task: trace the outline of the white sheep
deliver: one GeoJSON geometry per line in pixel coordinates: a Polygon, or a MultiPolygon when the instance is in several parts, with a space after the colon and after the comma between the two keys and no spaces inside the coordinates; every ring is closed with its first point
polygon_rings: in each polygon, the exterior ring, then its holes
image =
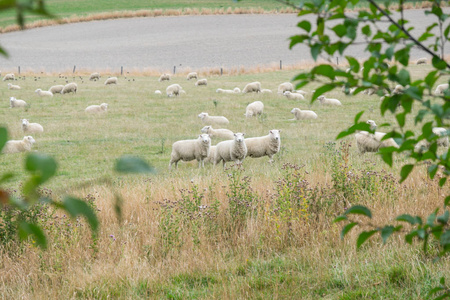
{"type": "Polygon", "coordinates": [[[158,80],[160,82],[164,81],[168,81],[170,80],[170,76],[169,74],[165,74],[165,73],[161,75],[158,80]]]}
{"type": "Polygon", "coordinates": [[[449,89],[449,84],[447,83],[443,84],[441,84],[436,87],[435,91],[435,95],[440,95],[444,93],[444,91],[449,89]]]}
{"type": "Polygon", "coordinates": [[[204,161],[208,156],[210,152],[211,140],[208,134],[201,134],[197,139],[193,140],[183,140],[175,142],[172,146],[172,150],[171,157],[169,164],[169,168],[170,170],[172,165],[174,162],[177,169],[179,160],[188,161],[197,160],[199,164],[199,168],[204,166],[204,161]]]}
{"type": "Polygon", "coordinates": [[[203,112],[198,115],[198,119],[199,117],[205,125],[228,125],[229,123],[228,119],[226,117],[222,116],[209,116],[209,114],[205,112],[203,112]]]}
{"type": "Polygon", "coordinates": [[[22,124],[22,129],[24,133],[41,133],[44,131],[43,126],[37,123],[28,123],[30,122],[26,119],[23,119],[21,120],[22,124]]]}
{"type": "Polygon", "coordinates": [[[24,136],[23,140],[11,140],[6,143],[2,151],[5,154],[16,153],[28,151],[31,151],[32,146],[35,142],[34,138],[31,136],[24,136]]]}
{"type": "Polygon", "coordinates": [[[259,82],[252,82],[247,84],[242,91],[242,93],[261,92],[261,83],[259,82]]]}
{"type": "Polygon", "coordinates": [[[308,110],[302,110],[298,108],[293,108],[291,111],[295,118],[293,120],[312,119],[317,119],[318,116],[317,115],[314,111],[308,110]]]}
{"type": "Polygon", "coordinates": [[[234,139],[221,142],[216,145],[214,160],[214,166],[221,162],[222,160],[223,164],[224,169],[227,161],[234,161],[237,165],[241,165],[243,161],[247,154],[247,148],[244,137],[245,133],[234,133],[234,139]]]}
{"type": "Polygon", "coordinates": [[[78,86],[77,85],[75,82],[71,82],[73,83],[69,83],[65,85],[63,89],[62,89],[60,93],[63,94],[72,93],[76,93],[77,91],[78,86]]]}
{"type": "Polygon", "coordinates": [[[64,85],[57,85],[50,87],[48,91],[52,93],[52,94],[56,94],[61,93],[61,92],[64,88],[64,85]]]}
{"type": "Polygon", "coordinates": [[[241,93],[241,90],[237,87],[236,86],[233,90],[234,93],[241,93]]]}
{"type": "Polygon", "coordinates": [[[371,95],[375,94],[376,90],[373,88],[369,88],[365,90],[364,89],[363,94],[366,94],[370,96],[371,95]]]}
{"type": "Polygon", "coordinates": [[[263,114],[264,106],[264,104],[260,101],[256,101],[251,103],[246,107],[246,111],[244,115],[244,116],[249,117],[261,115],[263,114]]]}
{"type": "Polygon", "coordinates": [[[118,78],[116,77],[112,77],[108,78],[105,82],[104,85],[117,84],[118,82],[118,78]]]}
{"type": "Polygon", "coordinates": [[[278,94],[283,94],[287,91],[292,92],[294,91],[294,87],[292,83],[288,82],[284,82],[278,86],[278,94]]]}
{"type": "Polygon", "coordinates": [[[393,91],[392,90],[392,94],[403,94],[404,90],[404,87],[401,85],[396,85],[393,91]]]}
{"type": "Polygon", "coordinates": [[[268,89],[263,89],[262,88],[261,93],[272,93],[272,90],[268,89]]]}
{"type": "MultiPolygon", "coordinates": [[[[448,133],[447,129],[446,129],[442,127],[433,127],[432,132],[436,135],[441,137],[437,140],[437,146],[444,147],[448,148],[449,144],[449,140],[448,133]]],[[[415,152],[419,152],[420,153],[425,151],[426,150],[430,147],[430,142],[424,139],[422,140],[421,140],[415,145],[414,150],[415,152]]]]}
{"type": "Polygon", "coordinates": [[[231,130],[225,129],[213,129],[212,126],[204,126],[201,130],[202,133],[209,134],[211,138],[216,138],[228,139],[232,139],[234,138],[234,134],[231,130]]]}
{"type": "Polygon", "coordinates": [[[173,85],[169,85],[166,89],[166,93],[168,97],[178,96],[182,91],[182,87],[178,84],[171,84],[173,85]]]}
{"type": "Polygon", "coordinates": [[[305,99],[303,95],[299,93],[294,93],[289,91],[285,91],[287,92],[284,92],[284,96],[290,100],[303,100],[305,99]]]}
{"type": "Polygon", "coordinates": [[[100,74],[97,72],[95,72],[91,74],[89,78],[90,81],[96,81],[100,79],[100,74]]]}
{"type": "Polygon", "coordinates": [[[304,96],[308,93],[308,92],[301,90],[294,90],[291,92],[301,94],[304,96]]]}
{"type": "Polygon", "coordinates": [[[268,135],[266,136],[250,138],[244,139],[247,147],[247,156],[254,158],[257,158],[265,156],[269,156],[269,163],[273,162],[273,156],[279,152],[281,144],[281,140],[280,136],[281,130],[277,130],[273,129],[275,130],[270,130],[268,135]]]}
{"type": "Polygon", "coordinates": [[[53,93],[49,91],[43,91],[42,89],[38,89],[34,91],[41,97],[53,97],[53,93]]]}
{"type": "Polygon", "coordinates": [[[336,99],[326,98],[326,97],[322,95],[317,98],[322,105],[333,105],[338,106],[342,105],[340,101],[336,99]]]}
{"type": "Polygon", "coordinates": [[[198,77],[198,76],[196,72],[191,72],[187,74],[187,80],[193,79],[197,79],[198,77]]]}
{"type": "Polygon", "coordinates": [[[207,79],[203,78],[205,79],[199,79],[195,84],[196,86],[200,86],[202,85],[206,86],[207,84],[207,79]]]}
{"type": "Polygon", "coordinates": [[[6,84],[8,85],[8,89],[11,90],[19,90],[22,88],[18,85],[14,85],[10,83],[6,84]]]}
{"type": "MultiPolygon", "coordinates": [[[[366,131],[361,131],[355,134],[355,138],[357,143],[357,146],[361,154],[368,152],[377,152],[381,148],[388,147],[392,147],[399,148],[398,144],[394,141],[393,137],[382,141],[383,137],[387,134],[380,132],[376,132],[373,134],[366,131]]],[[[370,124],[370,129],[375,130],[377,126],[373,120],[369,120],[365,123],[370,124]]]]}
{"type": "Polygon", "coordinates": [[[216,91],[216,93],[221,93],[232,94],[236,94],[241,92],[241,91],[237,86],[236,88],[232,90],[219,88],[216,91]]]}
{"type": "Polygon", "coordinates": [[[10,108],[22,107],[26,107],[27,105],[27,103],[23,100],[16,99],[15,97],[10,97],[10,108]]]}
{"type": "Polygon", "coordinates": [[[421,58],[420,58],[416,61],[416,65],[423,64],[427,64],[428,59],[425,57],[421,58]]]}
{"type": "Polygon", "coordinates": [[[162,92],[159,90],[155,90],[154,94],[158,95],[162,95],[162,92]]]}
{"type": "Polygon", "coordinates": [[[3,81],[10,80],[15,80],[15,75],[13,73],[9,73],[5,75],[3,79],[3,81]]]}
{"type": "Polygon", "coordinates": [[[107,103],[103,103],[100,105],[92,105],[88,106],[85,110],[86,113],[106,113],[107,111],[108,105],[107,103]]]}
{"type": "Polygon", "coordinates": [[[203,160],[204,164],[214,164],[215,155],[216,151],[216,146],[211,146],[210,149],[209,155],[203,160]]]}

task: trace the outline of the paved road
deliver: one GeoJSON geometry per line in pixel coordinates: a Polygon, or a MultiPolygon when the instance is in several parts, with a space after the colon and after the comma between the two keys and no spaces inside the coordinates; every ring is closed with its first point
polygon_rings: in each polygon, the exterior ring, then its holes
{"type": "MultiPolygon", "coordinates": [[[[57,72],[71,70],[75,64],[78,69],[101,70],[109,69],[119,70],[121,65],[127,70],[151,68],[169,72],[175,64],[178,68],[189,67],[193,69],[208,67],[217,67],[250,66],[276,64],[282,59],[284,65],[297,63],[311,59],[308,49],[298,46],[290,51],[288,36],[303,32],[296,26],[300,19],[295,14],[283,15],[225,15],[143,18],[97,21],[40,28],[0,35],[0,44],[11,53],[10,59],[0,58],[0,70],[16,70],[19,65],[22,70],[45,71],[53,71],[57,72]]],[[[430,17],[425,17],[422,10],[411,10],[406,12],[406,18],[412,20],[412,24],[416,29],[416,35],[423,31],[431,21],[430,17]]],[[[368,56],[363,50],[365,46],[355,46],[349,53],[358,57],[368,56]]],[[[414,51],[413,58],[424,56],[420,51],[414,51]]]]}

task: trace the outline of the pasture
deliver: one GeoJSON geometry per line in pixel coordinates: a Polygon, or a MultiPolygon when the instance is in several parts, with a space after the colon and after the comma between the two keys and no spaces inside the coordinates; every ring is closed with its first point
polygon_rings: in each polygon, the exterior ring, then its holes
{"type": "MultiPolygon", "coordinates": [[[[11,236],[0,243],[0,291],[4,298],[163,298],[176,299],[199,298],[323,298],[336,299],[376,298],[423,298],[427,292],[450,267],[448,258],[433,263],[433,244],[428,255],[421,253],[420,245],[404,246],[403,236],[394,236],[385,246],[376,238],[357,252],[355,246],[356,230],[343,241],[339,239],[340,225],[331,221],[352,204],[364,204],[375,211],[374,224],[392,223],[395,216],[403,212],[423,216],[442,204],[442,197],[448,194],[448,188],[438,189],[437,180],[427,180],[425,168],[417,168],[403,185],[398,183],[400,166],[408,160],[405,156],[395,157],[395,167],[390,170],[375,153],[358,154],[353,136],[335,142],[337,134],[351,125],[357,112],[364,110],[363,119],[374,119],[378,125],[386,122],[395,123],[392,115],[380,116],[378,95],[348,96],[337,90],[326,95],[341,100],[343,107],[324,107],[317,102],[309,104],[311,92],[305,101],[292,101],[275,93],[279,84],[289,80],[301,70],[229,75],[198,74],[208,79],[208,86],[194,86],[195,80],[187,81],[184,74],[176,74],[170,81],[158,82],[158,77],[128,74],[119,77],[118,85],[105,86],[106,74],[97,82],[89,82],[87,74],[64,75],[27,74],[14,82],[23,88],[18,91],[9,91],[3,81],[0,91],[0,125],[6,126],[12,139],[22,139],[20,118],[42,124],[45,132],[34,136],[36,142],[34,150],[52,155],[59,162],[58,172],[42,192],[57,199],[67,193],[86,199],[98,211],[101,227],[97,237],[92,237],[83,220],[71,220],[57,212],[38,207],[36,213],[50,240],[48,250],[44,252],[32,246],[32,241],[18,245],[11,236]],[[270,165],[267,157],[244,160],[242,171],[230,165],[228,169],[210,165],[198,170],[196,162],[180,162],[177,170],[168,171],[172,142],[184,139],[196,139],[203,125],[197,115],[202,112],[226,116],[230,121],[229,130],[246,133],[246,137],[267,135],[270,129],[281,129],[281,150],[270,165]],[[126,154],[142,157],[156,168],[156,175],[126,176],[115,174],[112,169],[115,159],[126,154]],[[79,84],[76,95],[55,95],[51,98],[40,98],[34,91],[69,81],[79,84]],[[264,88],[271,89],[273,94],[218,94],[216,88],[232,89],[258,80],[264,88]],[[318,116],[317,120],[292,121],[291,109],[295,107],[314,110],[318,116]],[[258,99],[266,106],[262,117],[244,118],[246,105],[258,99]],[[88,105],[108,103],[108,113],[99,115],[88,115],[83,111],[88,105]],[[179,83],[187,93],[177,97],[165,97],[165,88],[172,83],[179,83]],[[9,109],[9,96],[28,101],[28,109],[9,109]],[[122,219],[116,218],[113,205],[119,195],[123,200],[122,219]],[[153,94],[160,89],[164,95],[153,94]]],[[[20,196],[21,183],[26,177],[23,167],[25,154],[0,155],[1,172],[12,171],[18,175],[5,186],[20,196]]],[[[411,66],[412,75],[419,77],[428,66],[411,66]]],[[[416,130],[413,120],[408,120],[409,129],[416,130]]],[[[312,91],[318,85],[308,85],[304,90],[312,91]]]]}

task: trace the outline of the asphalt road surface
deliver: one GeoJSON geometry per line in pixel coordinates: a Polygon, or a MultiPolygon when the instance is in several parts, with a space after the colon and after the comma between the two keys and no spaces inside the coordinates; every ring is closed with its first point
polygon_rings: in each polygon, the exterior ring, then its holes
{"type": "MultiPolygon", "coordinates": [[[[109,20],[53,26],[3,34],[0,35],[0,43],[10,54],[9,58],[0,57],[0,70],[16,70],[19,65],[22,70],[60,72],[71,70],[75,64],[77,69],[100,70],[120,70],[121,65],[126,70],[143,70],[147,68],[170,72],[175,65],[179,70],[187,67],[191,69],[220,67],[227,68],[241,66],[248,67],[278,64],[282,60],[284,66],[311,60],[310,51],[306,47],[298,45],[289,51],[289,37],[304,32],[295,25],[301,20],[296,14],[281,14],[279,15],[221,15],[142,18],[109,20]]],[[[414,26],[414,36],[419,36],[434,19],[424,15],[423,10],[407,10],[404,17],[410,20],[409,26],[414,26]]],[[[365,45],[351,47],[347,54],[362,58],[370,56],[364,51],[365,45]]],[[[427,56],[423,51],[413,50],[412,59],[427,56]]]]}

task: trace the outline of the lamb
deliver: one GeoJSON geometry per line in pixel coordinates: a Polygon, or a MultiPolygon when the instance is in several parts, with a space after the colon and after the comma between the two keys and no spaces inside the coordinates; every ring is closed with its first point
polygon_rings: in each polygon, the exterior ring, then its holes
{"type": "Polygon", "coordinates": [[[155,90],[154,94],[155,93],[157,95],[162,95],[162,92],[159,90],[155,90]]]}
{"type": "Polygon", "coordinates": [[[8,89],[11,90],[19,90],[22,88],[18,85],[14,85],[10,83],[8,83],[8,89]]]}
{"type": "Polygon", "coordinates": [[[35,90],[35,92],[41,97],[53,97],[53,93],[49,91],[44,91],[40,89],[35,90]]]}
{"type": "Polygon", "coordinates": [[[15,97],[10,97],[10,108],[22,107],[26,107],[27,105],[27,103],[23,100],[16,99],[15,97]]]}
{"type": "Polygon", "coordinates": [[[443,84],[441,84],[437,86],[435,91],[435,95],[440,95],[444,93],[444,91],[449,89],[449,84],[447,83],[443,84]]]}
{"type": "Polygon", "coordinates": [[[169,85],[166,89],[166,93],[168,97],[178,96],[181,92],[182,91],[182,87],[178,84],[171,84],[173,85],[169,85]]]}
{"type": "Polygon", "coordinates": [[[37,123],[28,123],[30,122],[26,119],[23,119],[21,120],[22,124],[22,129],[24,133],[41,133],[44,131],[43,126],[37,123]]]}
{"type": "Polygon", "coordinates": [[[260,92],[261,92],[261,83],[259,82],[252,82],[247,84],[242,91],[242,93],[260,92]]]}
{"type": "Polygon", "coordinates": [[[299,93],[293,93],[289,91],[285,91],[287,92],[284,92],[284,96],[287,96],[285,97],[291,100],[303,100],[305,99],[303,95],[299,93]]]}
{"type": "Polygon", "coordinates": [[[244,139],[247,147],[247,156],[254,158],[257,158],[265,156],[269,156],[269,163],[273,163],[273,156],[280,151],[281,141],[280,134],[281,130],[277,130],[273,129],[275,130],[270,130],[268,135],[260,137],[250,138],[244,139]]]}
{"type": "Polygon", "coordinates": [[[116,77],[112,77],[108,78],[105,82],[104,85],[117,84],[118,80],[118,78],[116,77]]]}
{"type": "Polygon", "coordinates": [[[241,90],[237,87],[232,90],[227,90],[219,88],[216,91],[216,93],[225,93],[230,94],[241,93],[241,90]]]}
{"type": "Polygon", "coordinates": [[[256,101],[251,103],[246,107],[246,111],[244,115],[244,116],[249,117],[261,115],[263,114],[264,106],[264,104],[260,101],[256,101]]]}
{"type": "Polygon", "coordinates": [[[16,153],[28,151],[31,151],[32,146],[35,142],[34,138],[31,136],[24,136],[23,140],[11,140],[6,143],[2,151],[5,154],[16,153]]]}
{"type": "Polygon", "coordinates": [[[196,72],[191,72],[187,74],[187,80],[193,79],[197,79],[198,77],[196,72]]]}
{"type": "MultiPolygon", "coordinates": [[[[447,129],[440,127],[433,127],[432,132],[436,135],[441,137],[437,140],[437,146],[444,147],[448,148],[449,144],[449,140],[448,133],[447,129]]],[[[414,150],[416,152],[422,153],[430,147],[430,143],[428,140],[424,139],[422,140],[421,140],[415,145],[414,150]]]]}
{"type": "Polygon", "coordinates": [[[160,82],[164,81],[168,81],[170,80],[170,76],[169,74],[165,74],[165,73],[161,75],[158,80],[160,82]]]}
{"type": "Polygon", "coordinates": [[[221,142],[216,145],[214,160],[214,165],[216,165],[222,161],[223,161],[223,168],[225,168],[226,162],[230,161],[234,161],[237,165],[241,165],[243,161],[247,154],[247,148],[246,143],[244,139],[244,133],[234,133],[234,139],[221,142]]]}
{"type": "Polygon", "coordinates": [[[312,119],[317,119],[318,116],[317,115],[314,111],[308,110],[302,110],[298,108],[293,108],[291,111],[292,115],[293,113],[295,117],[293,120],[312,119]]]}
{"type": "Polygon", "coordinates": [[[234,134],[231,130],[225,129],[213,129],[212,126],[206,126],[201,129],[201,131],[202,133],[209,134],[211,138],[216,138],[214,137],[225,139],[234,139],[234,134]]]}
{"type": "Polygon", "coordinates": [[[283,94],[287,91],[292,92],[294,91],[294,87],[292,83],[288,82],[284,82],[278,86],[278,94],[283,94]]]}
{"type": "Polygon", "coordinates": [[[202,79],[198,80],[195,84],[196,86],[200,86],[202,85],[206,86],[207,84],[207,79],[202,79]]]}
{"type": "Polygon", "coordinates": [[[342,105],[340,101],[336,99],[326,98],[326,97],[322,95],[317,98],[322,105],[329,105],[340,106],[342,105]]]}
{"type": "Polygon", "coordinates": [[[210,155],[211,140],[208,134],[201,134],[197,139],[193,140],[183,140],[175,142],[172,146],[172,150],[171,157],[169,164],[169,171],[174,162],[177,169],[179,160],[188,161],[197,160],[199,164],[199,168],[204,166],[204,160],[210,155]]]}
{"type": "Polygon", "coordinates": [[[92,105],[88,106],[85,110],[86,113],[106,113],[107,111],[108,105],[107,103],[103,103],[100,105],[92,105]]]}
{"type": "Polygon", "coordinates": [[[52,93],[52,94],[56,94],[61,93],[61,92],[64,88],[64,85],[57,85],[50,87],[48,91],[52,93]]]}
{"type": "Polygon", "coordinates": [[[76,93],[77,91],[77,84],[73,82],[71,83],[69,83],[65,85],[63,89],[62,89],[60,93],[63,94],[72,93],[76,93]]]}
{"type": "Polygon", "coordinates": [[[262,88],[261,93],[272,93],[272,90],[268,89],[263,89],[262,88]]]}
{"type": "Polygon", "coordinates": [[[15,75],[13,73],[9,73],[5,75],[3,79],[3,81],[11,80],[15,80],[15,75]]]}
{"type": "Polygon", "coordinates": [[[416,61],[416,65],[423,64],[427,64],[427,58],[425,57],[421,58],[420,58],[416,61]]]}
{"type": "Polygon", "coordinates": [[[89,78],[90,81],[96,81],[100,79],[100,74],[97,72],[95,72],[91,74],[89,78]]]}
{"type": "Polygon", "coordinates": [[[204,112],[203,112],[198,115],[198,116],[202,121],[205,125],[228,125],[229,123],[228,119],[226,117],[222,116],[209,116],[208,113],[204,112]]]}
{"type": "MultiPolygon", "coordinates": [[[[380,132],[376,132],[372,134],[366,131],[361,131],[357,133],[356,132],[355,137],[357,142],[357,146],[361,154],[368,152],[377,152],[381,148],[388,147],[392,147],[399,148],[398,144],[391,138],[382,141],[382,138],[387,134],[380,132]]],[[[366,124],[370,124],[371,129],[374,130],[376,129],[376,123],[372,120],[368,120],[366,124]]]]}

